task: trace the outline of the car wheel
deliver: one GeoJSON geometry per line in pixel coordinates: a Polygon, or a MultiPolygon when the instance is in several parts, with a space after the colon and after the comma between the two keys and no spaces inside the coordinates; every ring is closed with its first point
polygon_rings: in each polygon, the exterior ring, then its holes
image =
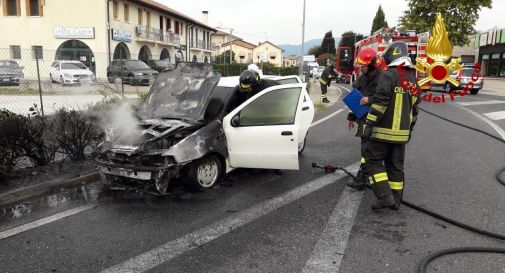
{"type": "Polygon", "coordinates": [[[301,155],[303,152],[305,148],[306,144],[306,136],[303,141],[301,142],[303,143],[299,143],[298,146],[298,155],[301,155]]]}
{"type": "Polygon", "coordinates": [[[134,84],[134,79],[133,75],[129,75],[128,78],[128,84],[131,86],[135,85],[134,84]]]}
{"type": "Polygon", "coordinates": [[[50,79],[51,83],[56,83],[56,82],[53,78],[51,73],[50,75],[50,79]]]}
{"type": "Polygon", "coordinates": [[[220,179],[222,175],[223,171],[223,167],[221,162],[217,156],[213,155],[208,155],[191,163],[189,170],[187,179],[185,179],[185,185],[191,189],[199,191],[208,189],[216,185],[220,179]]]}
{"type": "Polygon", "coordinates": [[[109,73],[111,72],[107,73],[108,82],[111,83],[115,82],[114,81],[114,78],[113,78],[111,73],[109,73]]]}
{"type": "Polygon", "coordinates": [[[470,92],[471,95],[477,95],[480,90],[481,89],[472,89],[470,92]]]}
{"type": "Polygon", "coordinates": [[[452,90],[451,84],[447,83],[444,85],[444,90],[446,93],[450,93],[452,90]]]}

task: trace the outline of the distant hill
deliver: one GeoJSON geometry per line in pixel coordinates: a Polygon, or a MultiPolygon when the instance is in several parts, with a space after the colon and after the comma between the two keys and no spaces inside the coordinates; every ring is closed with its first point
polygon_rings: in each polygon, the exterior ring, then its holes
{"type": "MultiPolygon", "coordinates": [[[[300,44],[298,45],[285,44],[281,45],[277,45],[284,50],[285,50],[284,55],[284,56],[295,55],[300,55],[301,46],[300,44]]],[[[305,41],[304,46],[305,55],[307,55],[308,50],[313,47],[316,46],[320,46],[322,41],[322,39],[313,39],[311,40],[305,41]]],[[[340,38],[335,38],[335,42],[337,46],[340,38]]]]}

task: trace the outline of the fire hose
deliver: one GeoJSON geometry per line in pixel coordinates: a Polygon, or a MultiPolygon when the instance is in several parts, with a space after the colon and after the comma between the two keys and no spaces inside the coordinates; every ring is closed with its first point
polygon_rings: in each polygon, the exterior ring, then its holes
{"type": "MultiPolygon", "coordinates": [[[[469,231],[485,236],[505,241],[505,235],[496,233],[469,225],[445,216],[417,205],[403,199],[401,203],[415,210],[469,231]]],[[[465,253],[498,253],[505,254],[505,248],[497,248],[481,247],[475,246],[477,247],[471,247],[451,248],[435,252],[423,258],[418,268],[418,273],[426,273],[428,265],[437,258],[447,255],[465,253]]],[[[461,123],[456,122],[439,115],[420,108],[421,111],[446,121],[483,134],[488,136],[505,144],[505,140],[502,139],[494,135],[479,129],[471,127],[461,123]]],[[[338,170],[341,170],[354,179],[356,175],[354,175],[341,166],[336,166],[331,164],[323,165],[312,163],[312,168],[317,168],[324,169],[326,173],[332,173],[338,170]]],[[[505,181],[502,177],[502,174],[505,173],[505,166],[497,171],[495,177],[499,183],[505,186],[505,181]]]]}

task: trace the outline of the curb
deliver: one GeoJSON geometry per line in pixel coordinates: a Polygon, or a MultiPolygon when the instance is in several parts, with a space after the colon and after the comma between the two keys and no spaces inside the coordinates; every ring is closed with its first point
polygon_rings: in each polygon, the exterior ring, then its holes
{"type": "Polygon", "coordinates": [[[14,190],[0,194],[0,206],[3,206],[23,201],[44,195],[44,194],[63,188],[71,188],[82,184],[83,185],[95,181],[99,179],[99,175],[97,171],[93,171],[93,172],[82,174],[77,177],[71,178],[66,180],[62,180],[48,183],[43,183],[39,185],[31,186],[14,190]]]}

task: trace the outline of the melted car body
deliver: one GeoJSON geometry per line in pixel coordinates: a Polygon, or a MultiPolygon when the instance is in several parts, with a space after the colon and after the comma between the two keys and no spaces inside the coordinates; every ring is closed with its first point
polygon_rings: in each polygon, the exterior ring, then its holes
{"type": "Polygon", "coordinates": [[[204,189],[214,186],[223,175],[236,168],[298,169],[298,152],[301,144],[305,145],[305,137],[314,115],[313,105],[303,85],[295,75],[293,79],[283,79],[289,83],[264,90],[234,109],[231,102],[238,93],[238,77],[221,77],[219,73],[214,71],[212,66],[207,64],[191,64],[181,63],[174,70],[161,72],[158,76],[139,110],[135,114],[136,119],[125,126],[111,126],[107,130],[101,153],[96,159],[103,182],[109,185],[118,184],[143,191],[164,194],[173,179],[180,178],[184,184],[196,189],[204,189]],[[236,121],[242,119],[243,125],[232,125],[231,120],[234,116],[236,121]],[[287,137],[275,130],[287,130],[293,133],[287,137]],[[265,165],[270,157],[287,163],[271,162],[265,165]],[[257,138],[266,143],[254,143],[255,133],[257,138]],[[282,125],[277,121],[282,116],[282,125]],[[275,148],[264,148],[273,144],[275,148]],[[269,124],[259,124],[264,120],[269,124]],[[247,136],[239,136],[247,131],[247,136]],[[254,121],[247,126],[247,121],[254,121]]]}

